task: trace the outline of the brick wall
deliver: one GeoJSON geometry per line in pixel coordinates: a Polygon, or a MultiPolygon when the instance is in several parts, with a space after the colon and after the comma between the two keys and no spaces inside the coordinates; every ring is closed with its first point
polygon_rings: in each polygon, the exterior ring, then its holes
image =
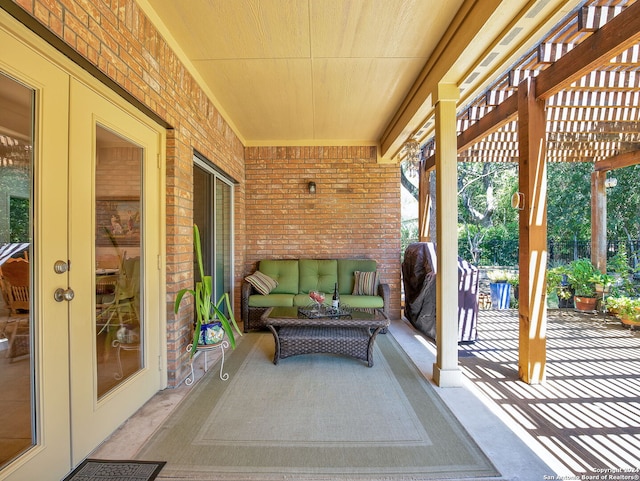
{"type": "MultiPolygon", "coordinates": [[[[104,209],[104,201],[110,199],[135,199],[140,201],[142,174],[142,150],[138,147],[99,147],[96,154],[95,193],[96,199],[102,199],[103,208],[96,211],[97,234],[104,239],[101,228],[109,225],[110,217],[109,211],[104,209]]],[[[140,244],[122,246],[117,250],[111,245],[97,242],[95,255],[97,264],[104,268],[110,267],[115,268],[120,266],[120,256],[126,253],[128,258],[140,256],[140,244]]],[[[121,217],[120,222],[125,227],[124,221],[121,217]]]]}
{"type": "Polygon", "coordinates": [[[257,261],[267,258],[371,258],[378,262],[382,280],[390,285],[392,294],[391,315],[397,319],[400,314],[400,180],[398,165],[376,163],[376,147],[248,147],[246,151],[246,178],[245,213],[247,225],[246,234],[246,259],[244,275],[255,271],[257,261]],[[316,194],[309,194],[308,181],[316,182],[316,194]]]}
{"type": "Polygon", "coordinates": [[[172,307],[175,294],[180,288],[192,286],[192,237],[193,153],[195,149],[238,182],[235,188],[235,295],[237,312],[241,280],[261,257],[368,257],[378,260],[383,280],[391,284],[393,294],[392,313],[399,316],[400,268],[399,262],[400,200],[398,166],[377,164],[374,149],[367,147],[246,148],[248,174],[245,178],[245,147],[133,0],[13,0],[16,4],[99,70],[170,126],[167,132],[166,168],[167,290],[167,338],[168,384],[175,387],[187,374],[189,360],[184,348],[190,341],[191,313],[184,309],[175,317],[172,307]],[[305,192],[308,179],[318,184],[318,193],[312,198],[305,192]]]}
{"type": "Polygon", "coordinates": [[[96,167],[96,189],[95,193],[96,197],[135,197],[139,199],[140,195],[141,181],[141,172],[142,168],[141,163],[142,153],[140,148],[136,147],[109,147],[98,149],[96,167]]]}
{"type": "MultiPolygon", "coordinates": [[[[244,220],[243,216],[244,146],[164,40],[133,0],[13,0],[16,4],[50,31],[67,46],[79,54],[170,126],[167,132],[166,171],[167,175],[166,219],[167,239],[167,353],[169,386],[174,386],[181,382],[187,374],[189,363],[185,348],[191,337],[191,313],[185,308],[177,317],[173,313],[173,299],[180,288],[192,286],[192,184],[193,153],[195,149],[234,179],[241,181],[236,190],[235,240],[236,252],[236,272],[241,272],[244,264],[244,220]]],[[[241,276],[234,281],[239,285],[241,276]]]]}

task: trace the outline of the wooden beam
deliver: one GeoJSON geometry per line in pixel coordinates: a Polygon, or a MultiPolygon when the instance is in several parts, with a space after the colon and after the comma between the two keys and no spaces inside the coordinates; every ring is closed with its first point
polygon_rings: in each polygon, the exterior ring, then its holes
{"type": "Polygon", "coordinates": [[[531,78],[522,82],[518,89],[519,131],[520,156],[519,161],[519,191],[524,194],[525,204],[519,215],[519,354],[518,363],[520,380],[532,384],[544,382],[546,367],[546,326],[547,322],[546,301],[547,233],[546,203],[547,199],[547,182],[545,148],[545,101],[535,99],[535,79],[531,78]]]}
{"type": "MultiPolygon", "coordinates": [[[[511,122],[517,115],[518,102],[517,95],[512,95],[500,104],[494,109],[457,136],[457,149],[458,153],[468,148],[482,139],[491,133],[499,129],[509,122],[511,122]]],[[[435,154],[425,159],[425,167],[427,171],[435,168],[435,154]]]]}
{"type": "Polygon", "coordinates": [[[597,172],[604,172],[633,165],[640,164],[640,151],[633,151],[617,155],[597,162],[596,162],[593,169],[597,172]]]}
{"type": "Polygon", "coordinates": [[[592,240],[591,261],[601,272],[606,273],[607,255],[607,237],[606,233],[607,227],[607,197],[605,185],[606,171],[594,171],[591,175],[591,236],[592,240]]]}
{"type": "Polygon", "coordinates": [[[427,242],[431,241],[430,222],[431,205],[430,184],[429,180],[430,176],[430,171],[428,170],[421,169],[419,175],[419,208],[418,237],[419,242],[427,242]]]}
{"type": "Polygon", "coordinates": [[[435,159],[435,154],[425,159],[425,171],[428,172],[434,169],[435,169],[436,160],[435,159]]]}
{"type": "Polygon", "coordinates": [[[602,17],[606,17],[606,21],[610,21],[614,14],[616,9],[615,7],[605,6],[596,6],[593,5],[589,6],[583,6],[578,13],[578,29],[580,32],[589,31],[597,31],[598,27],[602,20],[602,17]]]}
{"type": "Polygon", "coordinates": [[[420,127],[420,123],[432,113],[434,108],[434,103],[432,96],[436,94],[438,85],[456,64],[469,46],[491,20],[491,16],[499,9],[504,0],[487,0],[477,1],[464,1],[448,27],[437,47],[431,54],[424,67],[405,98],[382,134],[380,141],[381,157],[393,157],[401,148],[403,143],[420,127]]]}
{"type": "Polygon", "coordinates": [[[607,63],[620,52],[637,44],[640,39],[640,2],[636,2],[622,12],[544,71],[540,72],[537,78],[535,95],[537,99],[546,99],[561,90],[599,66],[607,63]]]}
{"type": "Polygon", "coordinates": [[[517,114],[518,102],[517,95],[512,95],[500,104],[494,109],[464,131],[459,134],[457,138],[458,153],[459,152],[469,147],[493,131],[497,130],[515,118],[517,114]]]}

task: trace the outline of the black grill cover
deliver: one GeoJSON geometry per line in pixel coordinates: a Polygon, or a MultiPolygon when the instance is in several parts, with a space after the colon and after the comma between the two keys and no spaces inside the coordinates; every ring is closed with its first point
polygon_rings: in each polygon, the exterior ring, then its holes
{"type": "MultiPolygon", "coordinates": [[[[437,263],[435,245],[429,242],[420,242],[409,245],[405,251],[402,267],[405,302],[405,315],[412,325],[421,332],[432,339],[436,339],[436,281],[437,263]]],[[[458,342],[474,342],[477,338],[478,287],[479,279],[479,270],[458,256],[458,342]]]]}

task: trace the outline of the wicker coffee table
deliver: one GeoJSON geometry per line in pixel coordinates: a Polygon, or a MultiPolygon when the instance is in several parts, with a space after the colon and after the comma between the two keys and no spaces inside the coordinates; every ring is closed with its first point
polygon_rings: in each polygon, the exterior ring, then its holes
{"type": "Polygon", "coordinates": [[[280,359],[301,354],[326,353],[343,355],[366,361],[369,367],[373,366],[373,350],[375,339],[379,332],[388,326],[390,322],[381,309],[374,309],[367,313],[363,310],[353,309],[349,311],[350,315],[346,316],[308,318],[303,315],[297,307],[275,307],[267,310],[260,319],[271,331],[274,337],[275,345],[274,364],[278,364],[280,359]]]}

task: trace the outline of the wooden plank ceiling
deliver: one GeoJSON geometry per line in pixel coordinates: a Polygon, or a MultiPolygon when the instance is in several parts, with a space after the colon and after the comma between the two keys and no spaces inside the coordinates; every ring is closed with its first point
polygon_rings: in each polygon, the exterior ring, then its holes
{"type": "MultiPolygon", "coordinates": [[[[171,0],[138,0],[157,26],[166,28],[165,36],[176,40],[174,50],[184,52],[184,63],[190,65],[210,91],[210,96],[245,145],[376,145],[382,133],[463,4],[464,0],[389,0],[380,1],[312,0],[190,0],[186,2],[171,0]]],[[[526,3],[521,0],[510,0],[515,4],[526,3]]]]}
{"type": "MultiPolygon", "coordinates": [[[[581,7],[550,32],[540,43],[494,82],[486,92],[465,106],[458,116],[458,160],[473,162],[518,162],[516,91],[519,84],[530,77],[537,77],[536,97],[546,99],[546,111],[547,161],[552,162],[600,162],[620,155],[631,160],[640,148],[640,4],[634,0],[587,0],[581,7]]],[[[435,141],[432,137],[422,146],[428,169],[434,165],[435,141]]]]}

